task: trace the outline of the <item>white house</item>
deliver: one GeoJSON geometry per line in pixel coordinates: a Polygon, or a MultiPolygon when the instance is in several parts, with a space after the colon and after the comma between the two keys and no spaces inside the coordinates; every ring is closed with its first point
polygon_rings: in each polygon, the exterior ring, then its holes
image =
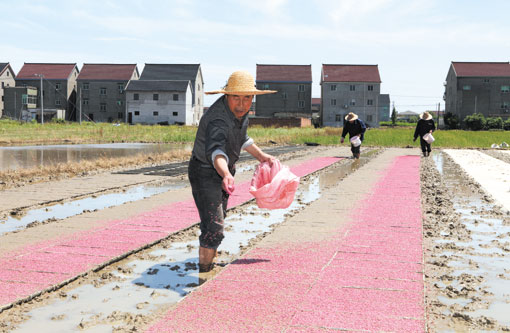
{"type": "Polygon", "coordinates": [[[193,125],[193,121],[194,111],[192,107],[192,94],[191,85],[189,80],[134,80],[129,82],[126,88],[126,110],[129,123],[154,124],[170,124],[193,125]]]}

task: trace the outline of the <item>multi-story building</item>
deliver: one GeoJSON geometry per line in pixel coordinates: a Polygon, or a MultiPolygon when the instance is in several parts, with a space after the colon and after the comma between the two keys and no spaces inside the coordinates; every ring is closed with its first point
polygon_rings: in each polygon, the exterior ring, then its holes
{"type": "Polygon", "coordinates": [[[46,120],[46,113],[51,114],[60,114],[64,110],[66,120],[76,120],[76,81],[79,71],[75,63],[25,63],[16,77],[16,87],[23,87],[31,86],[37,88],[38,94],[42,92],[43,100],[42,107],[40,104],[40,96],[38,96],[37,107],[40,111],[41,107],[43,108],[46,120]]]}
{"type": "MultiPolygon", "coordinates": [[[[34,119],[39,119],[41,115],[36,113],[37,99],[38,92],[36,88],[28,86],[20,87],[11,86],[4,88],[4,103],[5,109],[4,116],[13,119],[27,121],[34,119]]],[[[55,113],[50,116],[50,112],[45,112],[45,118],[48,119],[54,116],[59,116],[55,113]]],[[[60,115],[64,115],[62,111],[60,115]]]]}
{"type": "Polygon", "coordinates": [[[378,122],[385,121],[389,121],[391,116],[390,103],[390,95],[388,94],[380,94],[379,96],[379,100],[378,104],[379,108],[379,117],[378,122]]]}
{"type": "Polygon", "coordinates": [[[145,64],[145,66],[140,77],[140,80],[157,80],[176,81],[186,80],[190,81],[192,96],[192,101],[193,117],[192,124],[197,126],[203,114],[204,88],[204,84],[202,72],[200,64],[145,64]]]}
{"type": "Polygon", "coordinates": [[[321,74],[321,94],[322,100],[320,117],[322,126],[342,127],[344,122],[344,118],[349,112],[353,112],[370,127],[377,127],[379,124],[379,101],[381,81],[377,65],[354,65],[332,64],[323,64],[321,74]]]}
{"type": "Polygon", "coordinates": [[[12,87],[15,86],[15,74],[11,67],[9,63],[0,63],[0,119],[3,115],[4,113],[4,88],[8,87],[12,87]]]}
{"type": "Polygon", "coordinates": [[[84,64],[77,79],[77,83],[78,115],[77,119],[80,119],[80,111],[82,120],[89,120],[99,122],[127,121],[125,89],[130,81],[139,79],[139,72],[136,64],[84,64]]]}
{"type": "Polygon", "coordinates": [[[256,111],[255,113],[257,117],[295,117],[312,118],[312,74],[311,65],[277,65],[257,64],[256,73],[256,84],[258,89],[263,90],[276,90],[278,93],[256,96],[256,111]]]}
{"type": "Polygon", "coordinates": [[[189,80],[176,81],[162,80],[131,80],[126,89],[126,95],[128,119],[128,123],[153,124],[171,124],[194,125],[194,111],[192,105],[192,92],[191,85],[189,80]]]}
{"type": "Polygon", "coordinates": [[[445,102],[445,112],[450,112],[458,116],[459,120],[463,121],[465,117],[474,113],[481,113],[486,117],[502,117],[504,120],[510,117],[510,62],[452,62],[446,77],[444,98],[445,102]]]}

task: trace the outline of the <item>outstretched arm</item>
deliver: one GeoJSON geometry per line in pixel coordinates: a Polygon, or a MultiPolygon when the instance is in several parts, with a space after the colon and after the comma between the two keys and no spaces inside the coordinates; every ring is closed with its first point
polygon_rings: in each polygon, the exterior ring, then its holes
{"type": "Polygon", "coordinates": [[[244,149],[260,162],[267,162],[271,164],[272,164],[272,160],[275,158],[273,156],[263,152],[256,144],[251,144],[244,149]]]}

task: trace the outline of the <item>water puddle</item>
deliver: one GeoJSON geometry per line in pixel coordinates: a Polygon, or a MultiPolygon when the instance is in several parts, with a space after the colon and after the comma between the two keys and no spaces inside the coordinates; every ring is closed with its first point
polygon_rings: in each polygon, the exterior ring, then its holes
{"type": "Polygon", "coordinates": [[[53,165],[70,162],[78,162],[86,160],[92,160],[103,157],[122,157],[133,156],[142,153],[146,154],[155,153],[160,153],[181,150],[191,151],[193,144],[158,144],[136,143],[116,143],[114,144],[90,144],[68,145],[15,146],[0,147],[0,170],[11,170],[41,166],[53,165]]]}
{"type": "MultiPolygon", "coordinates": [[[[495,319],[501,325],[510,325],[510,305],[508,301],[510,294],[510,248],[507,241],[510,230],[510,226],[504,220],[509,218],[502,215],[494,214],[495,204],[484,200],[484,195],[473,190],[467,185],[466,181],[458,172],[458,166],[444,156],[442,152],[437,152],[432,157],[446,187],[452,191],[450,196],[455,212],[459,214],[461,222],[469,232],[469,238],[461,241],[454,241],[455,245],[460,250],[447,253],[455,258],[447,262],[448,267],[453,268],[453,273],[449,275],[456,278],[453,282],[461,287],[465,281],[465,274],[481,278],[481,282],[469,299],[437,297],[442,303],[449,306],[455,305],[464,309],[462,313],[472,317],[484,316],[495,319]],[[486,306],[468,306],[471,299],[483,300],[486,306]]],[[[438,244],[452,242],[452,240],[437,240],[438,244]]],[[[449,310],[445,310],[444,314],[448,314],[449,310]]]]}
{"type": "MultiPolygon", "coordinates": [[[[183,297],[194,290],[202,282],[198,272],[198,228],[194,227],[173,241],[169,239],[149,249],[136,254],[104,269],[97,273],[98,278],[91,282],[83,283],[76,287],[74,283],[51,295],[46,305],[31,310],[23,314],[30,318],[19,326],[16,332],[48,332],[82,330],[89,332],[112,332],[112,325],[121,325],[125,329],[134,325],[130,320],[138,316],[150,314],[179,302],[183,297]]],[[[368,156],[359,160],[346,160],[318,174],[310,176],[309,180],[301,184],[296,194],[296,198],[289,208],[277,210],[260,210],[254,203],[232,210],[225,220],[225,238],[219,248],[217,262],[222,266],[229,264],[252,242],[269,232],[277,225],[285,221],[288,216],[292,215],[320,197],[323,190],[328,187],[337,184],[341,179],[369,161],[368,156]]]]}
{"type": "Polygon", "coordinates": [[[188,181],[174,181],[155,185],[146,185],[129,188],[122,192],[103,194],[54,205],[48,206],[42,208],[29,210],[21,216],[10,216],[6,219],[0,219],[0,235],[9,232],[21,230],[31,225],[50,220],[56,220],[68,218],[86,212],[104,209],[140,200],[172,190],[183,188],[188,185],[188,181]]]}

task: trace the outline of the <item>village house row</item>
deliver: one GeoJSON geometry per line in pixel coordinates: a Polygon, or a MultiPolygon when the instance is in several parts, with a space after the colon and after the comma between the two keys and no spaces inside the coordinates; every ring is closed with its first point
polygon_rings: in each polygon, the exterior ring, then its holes
{"type": "MultiPolygon", "coordinates": [[[[197,125],[204,111],[204,80],[200,64],[146,64],[140,76],[137,64],[84,64],[80,71],[76,64],[46,63],[25,63],[16,76],[9,63],[0,63],[0,116],[24,120],[39,119],[41,112],[40,91],[42,81],[44,121],[54,117],[75,121],[120,122],[151,124],[172,124],[197,125]]],[[[278,65],[256,64],[256,84],[258,89],[278,90],[276,94],[257,96],[250,114],[250,124],[298,126],[307,126],[313,123],[318,126],[342,127],[346,113],[354,112],[371,127],[377,127],[380,121],[388,121],[390,117],[390,95],[381,93],[381,79],[377,65],[322,64],[320,98],[312,98],[312,65],[278,65]]],[[[456,114],[461,118],[478,111],[486,116],[509,117],[510,64],[506,62],[452,62],[447,77],[444,96],[446,111],[456,114]]]]}

